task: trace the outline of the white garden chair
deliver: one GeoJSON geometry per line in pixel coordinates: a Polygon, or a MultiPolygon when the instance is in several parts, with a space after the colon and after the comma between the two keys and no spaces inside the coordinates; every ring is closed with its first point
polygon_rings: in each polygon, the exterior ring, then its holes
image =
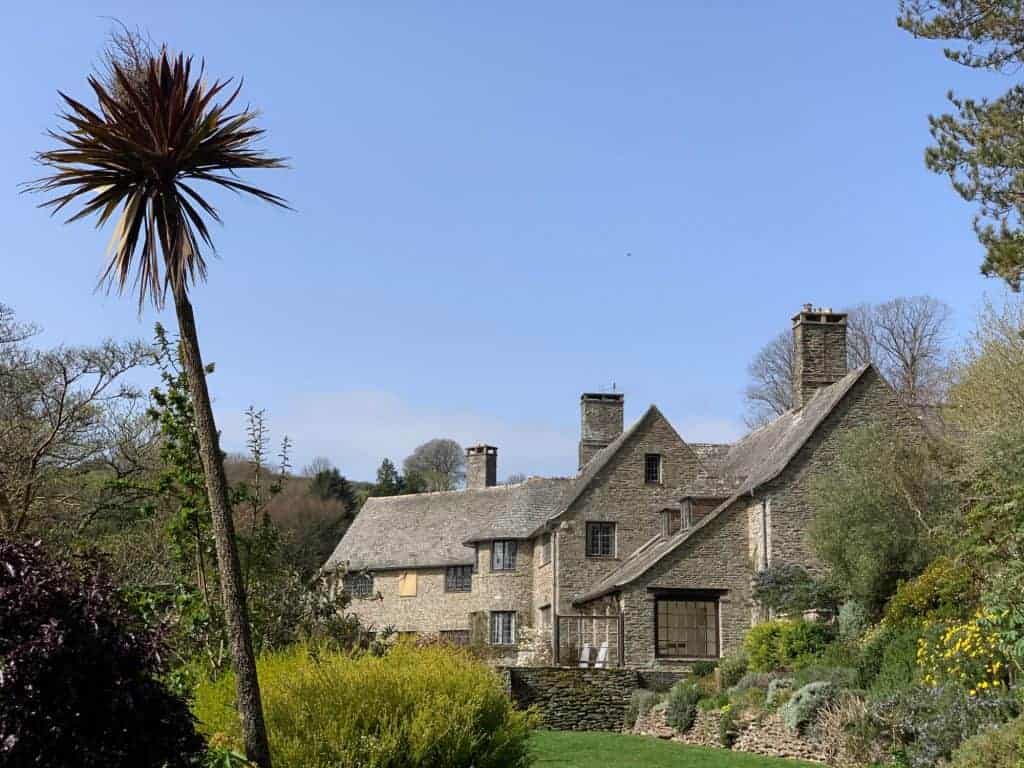
{"type": "Polygon", "coordinates": [[[590,665],[591,647],[590,643],[584,643],[581,648],[579,662],[578,666],[582,668],[588,668],[590,665]]]}

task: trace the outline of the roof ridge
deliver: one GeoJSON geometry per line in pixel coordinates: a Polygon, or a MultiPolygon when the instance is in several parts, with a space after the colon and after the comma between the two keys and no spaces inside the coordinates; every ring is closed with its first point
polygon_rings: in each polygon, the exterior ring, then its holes
{"type": "MultiPolygon", "coordinates": [[[[834,398],[828,408],[818,415],[814,424],[781,459],[775,462],[769,470],[755,478],[749,477],[724,501],[693,525],[666,539],[666,546],[648,562],[642,564],[642,568],[619,583],[621,576],[634,562],[629,558],[600,582],[590,591],[574,602],[578,604],[592,600],[614,591],[618,587],[630,583],[646,573],[664,557],[674,551],[697,531],[701,530],[718,517],[742,496],[748,493],[752,494],[759,487],[780,474],[792,461],[807,442],[860,380],[869,368],[873,369],[873,365],[869,363],[846,374],[839,380],[815,392],[815,397],[804,406],[804,411],[817,397],[819,392],[832,389],[841,384],[838,396],[834,398]]],[[[756,469],[764,465],[763,461],[757,464],[756,469]]]]}

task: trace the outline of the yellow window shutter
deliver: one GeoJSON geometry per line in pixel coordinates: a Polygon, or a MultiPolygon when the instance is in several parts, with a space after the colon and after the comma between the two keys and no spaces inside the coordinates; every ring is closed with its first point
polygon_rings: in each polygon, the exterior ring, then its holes
{"type": "Polygon", "coordinates": [[[414,597],[417,593],[417,576],[416,572],[406,572],[399,575],[399,579],[398,584],[400,597],[414,597]]]}

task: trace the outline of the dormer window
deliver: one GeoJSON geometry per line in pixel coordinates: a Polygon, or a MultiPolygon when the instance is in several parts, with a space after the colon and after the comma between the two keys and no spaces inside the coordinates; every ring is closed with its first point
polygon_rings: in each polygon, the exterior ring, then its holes
{"type": "Polygon", "coordinates": [[[662,458],[661,454],[645,454],[645,483],[660,485],[662,482],[662,458]]]}

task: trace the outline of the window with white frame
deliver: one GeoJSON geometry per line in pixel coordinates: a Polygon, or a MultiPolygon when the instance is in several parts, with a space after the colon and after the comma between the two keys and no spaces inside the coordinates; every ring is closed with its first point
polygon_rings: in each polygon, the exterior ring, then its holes
{"type": "Polygon", "coordinates": [[[511,645],[515,644],[516,618],[515,612],[511,611],[496,611],[490,613],[490,639],[492,645],[511,645]]]}
{"type": "Polygon", "coordinates": [[[491,560],[491,571],[510,571],[516,569],[517,549],[517,541],[513,540],[496,540],[492,543],[491,560]]]}

